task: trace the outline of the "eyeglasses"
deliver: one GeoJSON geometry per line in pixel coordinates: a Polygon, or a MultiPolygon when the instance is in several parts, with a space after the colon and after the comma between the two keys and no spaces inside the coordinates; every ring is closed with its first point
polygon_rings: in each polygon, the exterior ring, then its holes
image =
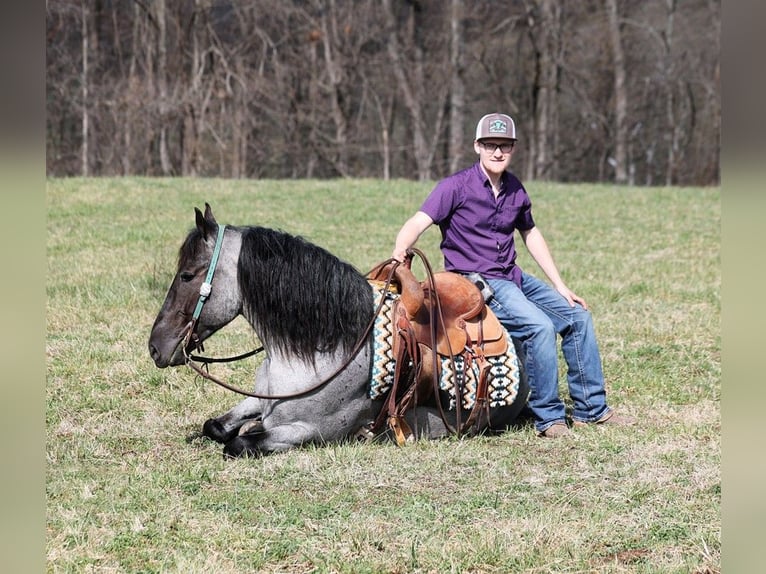
{"type": "Polygon", "coordinates": [[[498,148],[503,153],[509,153],[515,147],[515,142],[506,142],[499,144],[488,142],[480,141],[479,144],[482,148],[490,153],[494,153],[498,148]]]}

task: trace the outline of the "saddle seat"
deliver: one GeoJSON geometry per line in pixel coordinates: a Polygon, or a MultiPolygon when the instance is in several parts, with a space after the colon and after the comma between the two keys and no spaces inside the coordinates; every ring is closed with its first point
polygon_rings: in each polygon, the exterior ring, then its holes
{"type": "Polygon", "coordinates": [[[469,280],[461,275],[446,271],[434,273],[433,279],[438,298],[439,306],[436,308],[431,286],[426,281],[417,282],[409,269],[401,266],[396,272],[402,282],[400,305],[413,328],[417,341],[430,347],[443,356],[459,355],[467,349],[480,348],[484,354],[492,356],[504,353],[508,347],[504,329],[497,318],[486,305],[478,288],[469,280]],[[432,332],[431,321],[435,322],[436,342],[432,341],[432,332]],[[444,321],[439,317],[439,307],[444,321]],[[412,277],[403,280],[408,275],[412,277]]]}
{"type": "MultiPolygon", "coordinates": [[[[436,301],[432,293],[432,287],[428,281],[418,281],[409,267],[400,264],[395,271],[393,284],[401,295],[394,308],[394,317],[405,317],[414,331],[417,342],[435,350],[441,355],[447,357],[461,354],[466,349],[481,348],[485,355],[496,356],[506,352],[508,343],[503,326],[485,303],[479,289],[468,278],[456,273],[443,271],[432,274],[439,305],[435,307],[436,301]],[[432,340],[431,320],[435,323],[436,341],[432,340]],[[439,307],[443,321],[439,316],[439,307]]],[[[367,278],[379,281],[385,279],[390,269],[389,265],[372,271],[367,278]]]]}

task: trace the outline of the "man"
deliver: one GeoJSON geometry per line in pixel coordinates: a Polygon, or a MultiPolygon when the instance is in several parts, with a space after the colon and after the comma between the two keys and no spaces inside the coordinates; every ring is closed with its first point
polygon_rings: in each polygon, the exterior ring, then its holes
{"type": "Polygon", "coordinates": [[[619,415],[607,405],[601,361],[591,316],[585,300],[569,289],[561,277],[544,238],[533,220],[530,200],[522,183],[508,169],[517,139],[514,121],[505,114],[494,113],[483,116],[477,125],[473,147],[480,160],[472,166],[439,182],[416,213],[406,221],[396,237],[393,257],[403,263],[409,250],[426,229],[435,223],[440,227],[442,238],[441,247],[446,270],[464,274],[477,273],[493,293],[488,300],[490,307],[513,337],[521,341],[523,362],[531,389],[529,404],[539,436],[553,438],[572,435],[566,420],[565,406],[558,394],[557,334],[562,336],[562,351],[568,366],[568,389],[573,402],[572,421],[574,425],[599,424],[634,424],[634,418],[619,415]],[[524,272],[516,265],[515,230],[519,233],[530,254],[553,286],[524,272]]]}

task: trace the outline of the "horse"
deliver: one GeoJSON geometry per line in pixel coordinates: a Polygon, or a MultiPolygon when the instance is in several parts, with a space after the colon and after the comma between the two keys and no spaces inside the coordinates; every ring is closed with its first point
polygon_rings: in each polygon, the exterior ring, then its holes
{"type": "MultiPolygon", "coordinates": [[[[301,237],[266,227],[219,225],[208,202],[204,212],[195,207],[195,223],[179,249],[177,270],[151,330],[148,345],[151,358],[159,369],[187,364],[189,356],[208,338],[241,315],[249,322],[267,355],[256,370],[252,393],[225,413],[204,422],[201,435],[224,445],[223,453],[226,457],[261,456],[310,444],[323,445],[353,439],[379,416],[384,401],[372,399],[369,393],[374,352],[369,327],[374,317],[373,290],[365,275],[326,250],[301,237]]],[[[416,438],[438,439],[446,436],[455,428],[455,413],[435,403],[445,398],[435,396],[407,411],[406,422],[416,430],[416,438]]],[[[518,400],[509,406],[493,407],[479,431],[503,429],[514,421],[526,400],[518,400]]],[[[525,397],[529,387],[519,389],[519,397],[525,397]]]]}

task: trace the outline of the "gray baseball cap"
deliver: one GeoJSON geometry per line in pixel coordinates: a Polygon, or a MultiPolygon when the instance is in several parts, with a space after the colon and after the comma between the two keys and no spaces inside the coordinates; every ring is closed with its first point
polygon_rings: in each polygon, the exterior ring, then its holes
{"type": "Polygon", "coordinates": [[[479,120],[476,129],[476,140],[486,139],[490,138],[505,139],[516,141],[515,123],[510,116],[499,113],[492,113],[484,116],[479,120]]]}

